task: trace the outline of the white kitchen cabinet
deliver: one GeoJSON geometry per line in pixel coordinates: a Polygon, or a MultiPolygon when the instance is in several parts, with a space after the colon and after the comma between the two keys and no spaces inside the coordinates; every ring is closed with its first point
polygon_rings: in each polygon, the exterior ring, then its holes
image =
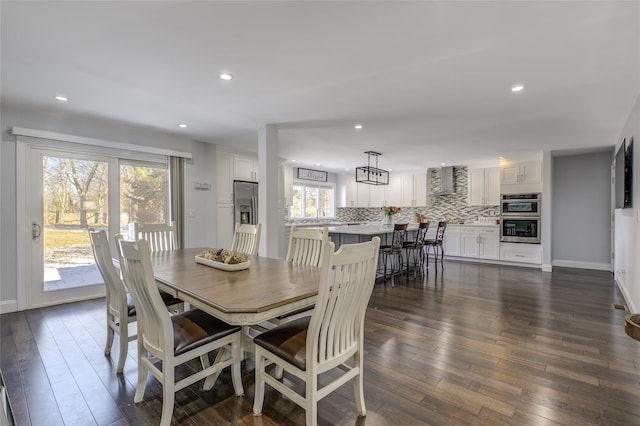
{"type": "Polygon", "coordinates": [[[499,259],[500,251],[499,228],[495,227],[469,226],[462,226],[460,239],[461,245],[460,255],[464,257],[491,259],[499,259]]]}
{"type": "Polygon", "coordinates": [[[401,175],[402,185],[402,202],[400,205],[403,207],[410,207],[415,206],[414,179],[414,175],[401,175]]]}
{"type": "Polygon", "coordinates": [[[351,174],[347,174],[345,177],[346,195],[345,193],[346,198],[345,203],[346,201],[345,207],[357,207],[357,187],[358,185],[355,180],[355,175],[351,174]]]}
{"type": "Polygon", "coordinates": [[[221,248],[231,248],[233,238],[234,226],[234,220],[233,216],[234,210],[233,205],[227,204],[217,204],[217,218],[216,222],[217,232],[216,247],[221,248]]]}
{"type": "Polygon", "coordinates": [[[500,168],[492,168],[469,169],[468,174],[468,205],[473,206],[487,206],[485,205],[495,206],[499,205],[500,199],[500,168]]]}
{"type": "Polygon", "coordinates": [[[366,185],[369,186],[369,203],[368,207],[377,208],[375,207],[382,208],[384,200],[386,194],[385,189],[386,185],[366,185]]]}
{"type": "Polygon", "coordinates": [[[369,189],[370,185],[367,184],[357,183],[357,200],[356,207],[369,207],[370,193],[369,189]]]}
{"type": "Polygon", "coordinates": [[[427,206],[427,173],[421,173],[414,175],[414,198],[415,202],[414,206],[423,207],[427,206]]]}
{"type": "Polygon", "coordinates": [[[217,201],[219,203],[226,203],[230,204],[233,203],[233,182],[234,178],[233,174],[234,166],[234,158],[233,154],[228,153],[221,151],[216,151],[216,179],[217,201]]]}
{"type": "Polygon", "coordinates": [[[234,155],[234,178],[237,180],[258,181],[258,160],[251,158],[238,155],[234,155]]]}
{"type": "Polygon", "coordinates": [[[504,243],[500,243],[500,260],[507,261],[511,261],[523,263],[527,263],[542,264],[542,248],[540,244],[512,243],[504,243]]]}
{"type": "Polygon", "coordinates": [[[386,193],[384,205],[389,206],[403,206],[403,180],[402,176],[391,176],[389,179],[389,185],[386,186],[386,193]]]}
{"type": "MultiPolygon", "coordinates": [[[[447,225],[445,232],[443,244],[444,254],[451,256],[461,256],[461,227],[457,225],[447,225]]],[[[437,222],[435,227],[437,229],[437,222]]]]}
{"type": "Polygon", "coordinates": [[[504,185],[527,184],[534,184],[542,182],[542,163],[538,161],[531,162],[509,163],[501,166],[501,184],[504,185]]]}

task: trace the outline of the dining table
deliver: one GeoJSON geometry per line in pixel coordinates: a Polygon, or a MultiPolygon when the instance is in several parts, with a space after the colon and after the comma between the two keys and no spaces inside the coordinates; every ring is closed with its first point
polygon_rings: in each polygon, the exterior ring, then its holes
{"type": "Polygon", "coordinates": [[[206,248],[189,248],[170,251],[162,251],[151,253],[154,276],[161,289],[199,309],[232,325],[248,326],[257,325],[279,316],[294,312],[314,305],[317,297],[320,278],[320,268],[293,264],[284,260],[257,256],[249,256],[250,265],[247,269],[234,271],[223,270],[196,262],[195,257],[203,252],[206,248]]]}

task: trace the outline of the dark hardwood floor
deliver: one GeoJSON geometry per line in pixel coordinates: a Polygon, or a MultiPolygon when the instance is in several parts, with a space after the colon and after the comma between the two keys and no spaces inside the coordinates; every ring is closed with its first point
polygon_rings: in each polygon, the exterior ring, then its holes
{"type": "MultiPolygon", "coordinates": [[[[319,423],[326,425],[415,425],[419,424],[528,425],[551,424],[584,425],[621,425],[640,424],[640,344],[624,333],[624,311],[613,309],[612,303],[625,303],[608,272],[556,268],[552,274],[532,269],[445,261],[444,271],[431,269],[426,280],[397,280],[394,289],[388,284],[376,284],[366,317],[365,356],[365,397],[368,409],[366,418],[358,418],[351,385],[346,385],[319,403],[319,423]]],[[[161,387],[151,378],[143,403],[133,404],[136,376],[136,343],[131,341],[124,375],[115,375],[115,360],[104,356],[105,326],[104,299],[0,315],[1,341],[0,364],[18,425],[90,425],[158,424],[161,407],[161,387]]],[[[229,372],[224,372],[212,392],[201,392],[201,381],[177,393],[173,423],[189,425],[303,425],[305,412],[267,386],[263,417],[253,417],[253,358],[249,357],[243,366],[244,397],[234,397],[229,372]]],[[[117,355],[117,342],[112,352],[117,355]]]]}

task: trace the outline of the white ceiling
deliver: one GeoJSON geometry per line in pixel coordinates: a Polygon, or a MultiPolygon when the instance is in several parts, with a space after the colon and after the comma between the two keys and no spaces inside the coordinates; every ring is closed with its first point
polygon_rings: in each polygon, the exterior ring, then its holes
{"type": "Polygon", "coordinates": [[[397,170],[416,170],[446,164],[497,164],[496,157],[522,158],[548,150],[600,147],[614,145],[640,91],[640,2],[186,2],[1,2],[2,107],[15,105],[46,111],[57,116],[81,113],[186,135],[194,140],[235,146],[244,150],[257,150],[258,129],[267,122],[279,125],[280,157],[329,170],[342,170],[366,164],[365,150],[381,151],[380,167],[397,170]],[[234,75],[233,81],[222,81],[216,76],[224,70],[234,75]],[[509,88],[517,82],[526,85],[524,92],[512,93],[509,88]],[[62,104],[53,97],[62,93],[70,99],[62,104]],[[352,128],[357,122],[365,126],[361,131],[352,128]],[[178,129],[178,123],[188,123],[188,129],[178,129]]]}

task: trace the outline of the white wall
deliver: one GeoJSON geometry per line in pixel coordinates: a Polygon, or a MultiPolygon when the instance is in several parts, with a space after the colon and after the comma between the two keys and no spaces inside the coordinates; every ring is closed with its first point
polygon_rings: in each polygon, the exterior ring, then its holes
{"type": "Polygon", "coordinates": [[[624,295],[629,308],[633,312],[637,312],[640,307],[640,96],[638,96],[634,107],[621,134],[616,147],[616,152],[624,138],[628,139],[634,137],[634,143],[632,208],[615,210],[614,251],[615,255],[614,264],[614,274],[619,287],[624,295]]]}
{"type": "Polygon", "coordinates": [[[15,139],[10,133],[10,129],[15,126],[145,146],[150,146],[192,153],[194,157],[185,162],[185,243],[187,247],[208,246],[216,240],[216,215],[214,190],[194,190],[194,180],[207,180],[215,189],[215,145],[189,140],[178,133],[164,132],[152,129],[78,115],[61,115],[53,113],[42,113],[23,108],[11,108],[3,104],[0,119],[2,124],[0,166],[0,218],[2,230],[0,269],[3,273],[0,277],[0,312],[10,311],[16,302],[18,286],[26,283],[17,283],[16,234],[17,221],[16,214],[16,152],[15,139]],[[195,218],[188,218],[190,209],[195,213],[195,218]]]}
{"type": "Polygon", "coordinates": [[[553,265],[605,270],[611,270],[610,254],[611,250],[610,244],[611,234],[610,220],[611,208],[611,164],[613,157],[613,150],[577,155],[566,155],[553,157],[552,226],[552,245],[553,265]]]}

